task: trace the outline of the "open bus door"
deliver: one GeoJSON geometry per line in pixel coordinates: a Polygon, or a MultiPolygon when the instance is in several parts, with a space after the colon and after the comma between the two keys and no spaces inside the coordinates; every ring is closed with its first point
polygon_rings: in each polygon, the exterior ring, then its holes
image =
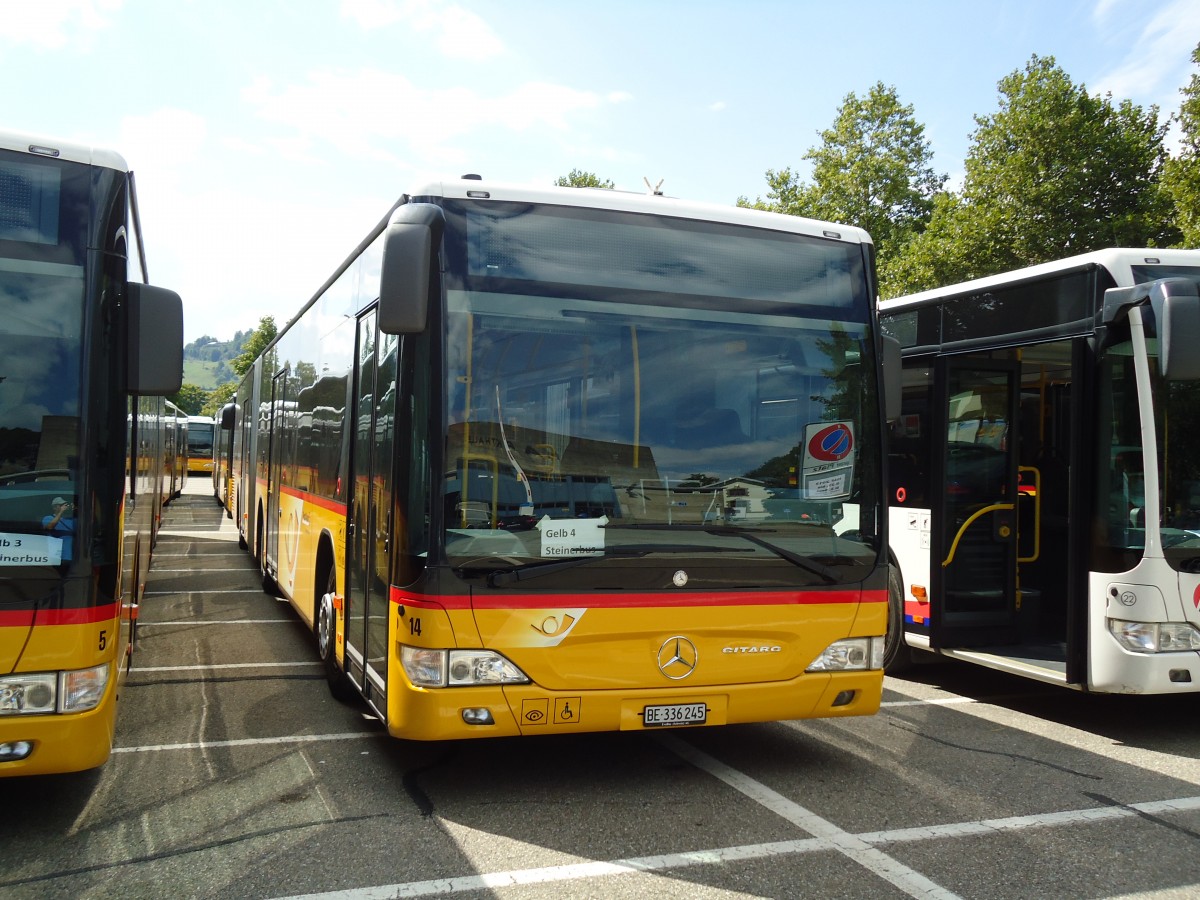
{"type": "Polygon", "coordinates": [[[393,480],[394,419],[395,395],[388,387],[395,384],[397,337],[377,332],[377,312],[373,309],[359,318],[356,375],[350,433],[352,437],[352,496],[350,500],[350,529],[346,546],[345,628],[346,672],[378,710],[384,708],[387,679],[391,529],[390,515],[393,480]]]}
{"type": "Polygon", "coordinates": [[[1019,362],[966,355],[941,357],[936,367],[936,401],[941,407],[940,457],[934,471],[934,484],[942,486],[934,506],[931,536],[931,645],[935,648],[959,648],[1011,644],[1018,641],[1018,409],[1020,377],[1019,362]]]}

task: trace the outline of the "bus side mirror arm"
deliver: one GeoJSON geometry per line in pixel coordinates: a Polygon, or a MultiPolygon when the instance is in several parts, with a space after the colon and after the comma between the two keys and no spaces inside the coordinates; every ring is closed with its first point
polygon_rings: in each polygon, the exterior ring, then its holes
{"type": "Polygon", "coordinates": [[[901,344],[895,338],[884,336],[882,340],[882,367],[885,419],[890,422],[899,418],[901,413],[902,375],[901,344]]]}
{"type": "Polygon", "coordinates": [[[133,395],[166,396],[177,392],[182,388],[183,370],[183,315],[181,298],[173,291],[133,281],[127,288],[128,323],[127,391],[133,395]]]}
{"type": "Polygon", "coordinates": [[[436,254],[440,247],[444,221],[441,209],[433,204],[409,203],[400,206],[392,216],[384,232],[383,254],[380,277],[379,328],[383,333],[399,335],[422,333],[427,325],[436,254]]]}

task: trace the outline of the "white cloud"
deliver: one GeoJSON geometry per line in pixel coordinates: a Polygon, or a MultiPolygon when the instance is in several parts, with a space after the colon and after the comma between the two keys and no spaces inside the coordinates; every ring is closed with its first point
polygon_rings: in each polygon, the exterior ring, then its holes
{"type": "MultiPolygon", "coordinates": [[[[1140,104],[1157,103],[1166,113],[1178,107],[1179,98],[1178,91],[1187,81],[1191,55],[1200,37],[1200,5],[1192,0],[1172,0],[1157,11],[1144,26],[1123,59],[1117,60],[1114,68],[1102,75],[1095,84],[1089,85],[1089,90],[1111,94],[1118,99],[1129,98],[1140,104]]],[[[1101,27],[1119,26],[1115,0],[1104,0],[1097,7],[1096,20],[1101,27]]]]}
{"type": "Polygon", "coordinates": [[[375,30],[401,24],[427,36],[445,56],[455,59],[484,60],[492,58],[504,52],[504,44],[483,18],[458,5],[437,0],[342,0],[342,15],[355,21],[366,30],[375,30]]]}
{"type": "Polygon", "coordinates": [[[713,112],[721,112],[727,108],[727,103],[722,100],[718,100],[709,105],[708,109],[713,112]]]}
{"type": "Polygon", "coordinates": [[[48,50],[61,48],[75,37],[103,29],[110,24],[109,15],[120,10],[125,0],[54,0],[50,2],[17,2],[13,0],[6,4],[0,19],[0,39],[7,39],[13,43],[33,45],[48,50]]]}
{"type": "Polygon", "coordinates": [[[529,82],[501,95],[486,96],[469,87],[422,89],[400,74],[367,69],[356,72],[317,71],[310,74],[304,82],[278,86],[264,77],[243,90],[243,99],[264,119],[295,131],[295,145],[319,154],[321,146],[331,146],[353,159],[369,159],[419,167],[465,161],[465,154],[452,148],[463,143],[458,139],[474,133],[501,130],[519,133],[540,130],[566,132],[572,116],[612,101],[595,93],[543,82],[529,82]]]}

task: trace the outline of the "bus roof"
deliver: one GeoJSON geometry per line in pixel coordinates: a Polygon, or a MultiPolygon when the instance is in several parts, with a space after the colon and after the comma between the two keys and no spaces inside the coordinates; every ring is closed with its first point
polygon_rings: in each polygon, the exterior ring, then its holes
{"type": "Polygon", "coordinates": [[[859,243],[872,244],[872,239],[864,229],[854,226],[735,206],[687,201],[646,192],[619,191],[614,189],[519,185],[463,178],[428,183],[408,193],[413,202],[433,198],[470,199],[488,199],[497,201],[526,202],[664,215],[674,217],[733,224],[859,243]]]}
{"type": "Polygon", "coordinates": [[[24,153],[39,158],[55,158],[127,172],[128,165],[122,156],[113,151],[47,137],[7,131],[0,131],[0,148],[24,153]]]}
{"type": "Polygon", "coordinates": [[[1119,286],[1133,285],[1131,267],[1135,265],[1155,265],[1200,266],[1200,250],[1188,250],[1145,248],[1109,248],[950,285],[914,293],[906,296],[880,301],[879,308],[881,312],[934,303],[949,296],[975,293],[1072,270],[1095,266],[1103,267],[1112,275],[1119,286]]]}

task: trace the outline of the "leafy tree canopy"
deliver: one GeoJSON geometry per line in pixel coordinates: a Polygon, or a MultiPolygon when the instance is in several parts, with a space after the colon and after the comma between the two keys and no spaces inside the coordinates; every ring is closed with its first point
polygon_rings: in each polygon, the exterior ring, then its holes
{"type": "Polygon", "coordinates": [[[270,316],[260,318],[259,326],[243,345],[243,352],[232,361],[232,368],[239,378],[250,369],[254,361],[276,337],[277,331],[274,318],[270,316]]]}
{"type": "MultiPolygon", "coordinates": [[[[1175,205],[1176,221],[1181,233],[1183,247],[1200,247],[1200,74],[1193,74],[1189,84],[1180,90],[1184,98],[1176,118],[1182,133],[1181,148],[1178,156],[1167,160],[1163,174],[1163,186],[1175,205]]],[[[1200,43],[1191,56],[1193,62],[1200,66],[1200,43]]]]}
{"type": "Polygon", "coordinates": [[[803,183],[791,169],[767,171],[768,199],[749,203],[743,197],[738,204],[863,227],[873,236],[881,260],[887,259],[924,228],[932,210],[935,196],[948,177],[933,170],[931,148],[911,105],[902,104],[895,87],[878,82],[861,98],[852,92],[845,97],[832,126],[820,133],[821,144],[809,149],[802,158],[812,163],[812,183],[803,183]]]}
{"type": "Polygon", "coordinates": [[[590,187],[612,189],[616,186],[611,180],[600,178],[594,173],[573,168],[567,176],[560,176],[555,182],[555,186],[570,187],[590,187]]]}
{"type": "Polygon", "coordinates": [[[1033,56],[1026,66],[999,81],[999,108],[990,116],[977,116],[961,195],[938,200],[926,231],[917,236],[891,271],[892,279],[883,286],[887,296],[1000,272],[1105,247],[1122,246],[1166,246],[1177,238],[1170,200],[1159,183],[1166,157],[1163,141],[1166,125],[1159,125],[1156,106],[1144,109],[1126,100],[1116,104],[1110,96],[1089,95],[1083,85],[1076,85],[1052,58],[1033,56]]]}

